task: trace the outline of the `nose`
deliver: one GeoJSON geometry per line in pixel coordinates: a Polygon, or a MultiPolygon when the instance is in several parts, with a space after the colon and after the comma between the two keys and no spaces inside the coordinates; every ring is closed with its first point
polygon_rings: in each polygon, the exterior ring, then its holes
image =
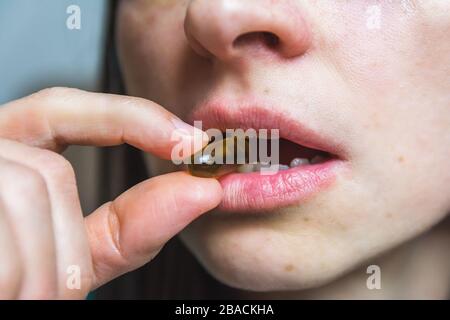
{"type": "Polygon", "coordinates": [[[289,58],[301,55],[307,51],[311,41],[311,33],[304,15],[297,1],[289,0],[190,0],[188,7],[184,25],[186,36],[192,48],[199,54],[206,57],[214,57],[221,60],[227,60],[238,57],[242,57],[249,52],[265,50],[275,52],[284,57],[289,58]]]}

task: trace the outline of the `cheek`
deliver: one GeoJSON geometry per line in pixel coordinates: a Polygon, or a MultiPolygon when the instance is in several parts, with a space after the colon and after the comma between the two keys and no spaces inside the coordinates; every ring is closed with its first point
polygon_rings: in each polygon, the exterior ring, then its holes
{"type": "MultiPolygon", "coordinates": [[[[438,71],[436,64],[443,59],[449,61],[450,41],[446,41],[450,25],[450,13],[448,4],[444,5],[447,9],[436,9],[432,1],[359,1],[352,0],[348,1],[338,1],[335,6],[324,7],[316,11],[322,14],[318,17],[313,17],[317,26],[321,27],[317,31],[319,53],[336,68],[336,72],[345,78],[351,88],[359,89],[366,89],[367,93],[374,95],[385,94],[387,88],[408,86],[410,81],[418,82],[418,75],[427,76],[429,80],[441,87],[444,74],[442,71],[437,79],[435,74],[431,75],[429,70],[438,71]],[[426,6],[418,6],[426,3],[426,6]]],[[[450,67],[447,62],[447,72],[450,67]]]]}
{"type": "Polygon", "coordinates": [[[398,159],[404,158],[431,168],[431,172],[443,172],[441,160],[449,156],[450,150],[441,147],[449,144],[450,102],[450,41],[446,41],[450,25],[450,4],[445,5],[446,15],[430,4],[424,7],[418,5],[426,2],[401,1],[397,2],[385,1],[349,1],[346,5],[336,8],[336,12],[329,11],[323,22],[332,33],[324,36],[321,40],[320,54],[324,60],[335,67],[336,72],[346,85],[345,89],[352,107],[347,110],[352,119],[360,119],[352,125],[355,135],[366,140],[355,144],[356,158],[369,161],[375,160],[394,167],[401,165],[398,159]],[[346,12],[345,21],[330,18],[339,12],[346,12]],[[422,160],[425,150],[434,156],[422,160]]]}
{"type": "MultiPolygon", "coordinates": [[[[378,4],[352,4],[351,8],[346,15],[344,21],[335,21],[334,33],[329,37],[325,53],[337,69],[338,73],[345,77],[350,87],[356,89],[366,89],[370,86],[370,92],[375,95],[397,83],[399,74],[399,65],[406,57],[405,42],[408,38],[406,34],[408,27],[399,21],[397,15],[392,12],[392,8],[378,4]]],[[[347,12],[345,8],[339,8],[343,12],[347,12]]]]}

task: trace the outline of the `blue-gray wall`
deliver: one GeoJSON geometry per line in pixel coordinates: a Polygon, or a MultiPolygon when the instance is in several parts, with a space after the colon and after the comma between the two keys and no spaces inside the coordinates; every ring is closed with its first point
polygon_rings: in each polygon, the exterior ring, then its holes
{"type": "Polygon", "coordinates": [[[102,74],[105,38],[107,32],[108,0],[0,0],[0,104],[49,86],[67,86],[90,90],[99,90],[102,74]],[[78,5],[81,10],[81,30],[69,30],[66,25],[66,21],[69,16],[66,12],[69,5],[78,5]]]}

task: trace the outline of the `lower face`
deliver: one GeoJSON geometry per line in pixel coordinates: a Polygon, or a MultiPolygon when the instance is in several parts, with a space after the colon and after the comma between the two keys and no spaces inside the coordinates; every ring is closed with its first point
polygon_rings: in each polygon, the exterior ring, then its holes
{"type": "MultiPolygon", "coordinates": [[[[201,120],[208,126],[233,128],[263,126],[280,129],[280,137],[328,152],[333,156],[323,163],[282,171],[277,176],[253,177],[239,172],[220,179],[226,195],[220,207],[196,220],[182,234],[182,239],[210,273],[228,285],[258,291],[297,290],[319,286],[336,278],[373,257],[420,234],[444,218],[450,210],[450,173],[448,162],[450,155],[450,49],[450,3],[426,1],[397,1],[354,0],[314,1],[293,0],[288,2],[301,12],[311,31],[311,42],[304,54],[291,58],[286,58],[252,41],[242,48],[238,60],[223,60],[220,55],[205,57],[193,50],[183,30],[187,9],[195,5],[197,9],[202,5],[200,0],[172,1],[125,0],[119,6],[117,39],[121,65],[128,93],[155,101],[186,120],[201,120]]],[[[159,174],[175,170],[173,164],[148,156],[152,173],[159,174]]],[[[288,150],[280,148],[280,158],[287,157],[288,150]]]]}

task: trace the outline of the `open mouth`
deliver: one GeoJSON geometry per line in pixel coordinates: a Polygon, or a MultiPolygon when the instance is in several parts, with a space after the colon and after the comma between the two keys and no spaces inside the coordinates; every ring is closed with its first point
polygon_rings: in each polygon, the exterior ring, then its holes
{"type": "Polygon", "coordinates": [[[329,153],[319,150],[302,146],[283,138],[277,139],[276,147],[274,147],[275,143],[270,139],[264,139],[253,137],[238,138],[237,136],[227,137],[224,132],[221,140],[215,142],[213,138],[210,143],[200,151],[190,158],[189,170],[192,175],[200,177],[213,177],[217,178],[233,172],[238,173],[263,172],[265,168],[276,165],[273,173],[279,170],[286,170],[302,166],[319,164],[330,160],[335,157],[329,153]],[[264,145],[265,159],[262,159],[259,150],[264,145]],[[254,139],[252,143],[248,141],[252,139],[254,139]]]}
{"type": "MultiPolygon", "coordinates": [[[[199,108],[192,116],[191,120],[201,120],[204,128],[216,128],[223,132],[228,128],[240,128],[244,130],[251,128],[258,130],[275,128],[279,130],[279,154],[276,172],[268,175],[260,174],[263,169],[270,165],[261,161],[235,165],[225,164],[214,165],[202,164],[197,167],[199,175],[217,177],[222,186],[225,195],[219,207],[220,211],[245,213],[271,212],[279,208],[302,204],[316,194],[331,185],[340,170],[346,167],[345,153],[341,145],[330,137],[321,136],[286,115],[262,108],[225,108],[224,105],[216,104],[199,108]]],[[[267,151],[272,149],[270,140],[267,140],[267,151]]]]}
{"type": "MultiPolygon", "coordinates": [[[[315,149],[302,146],[282,138],[279,141],[279,164],[277,169],[281,171],[308,165],[313,165],[323,163],[336,157],[329,153],[315,149]]],[[[264,167],[264,163],[259,162],[255,164],[243,164],[238,166],[237,171],[239,173],[261,172],[261,168],[264,167]]],[[[270,150],[270,141],[268,144],[268,150],[270,150]]]]}

